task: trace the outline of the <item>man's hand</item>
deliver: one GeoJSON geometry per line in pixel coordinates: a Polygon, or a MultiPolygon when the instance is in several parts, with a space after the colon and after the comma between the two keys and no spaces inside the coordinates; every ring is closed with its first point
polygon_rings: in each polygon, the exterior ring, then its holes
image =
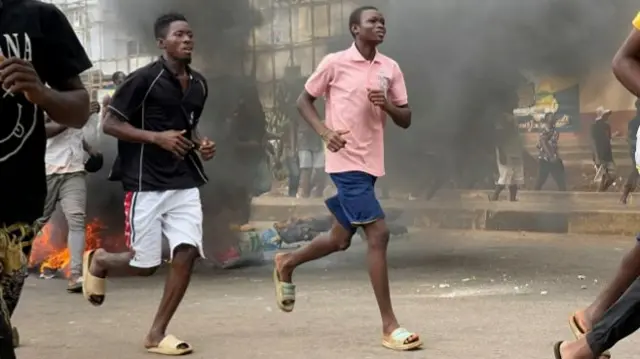
{"type": "Polygon", "coordinates": [[[216,151],[216,146],[215,142],[212,141],[205,137],[201,141],[199,146],[198,149],[203,160],[207,161],[212,159],[215,155],[216,151]]]}
{"type": "Polygon", "coordinates": [[[154,134],[153,138],[152,143],[172,153],[176,156],[180,158],[184,158],[187,153],[194,148],[194,144],[189,140],[183,136],[187,132],[184,130],[180,131],[174,130],[168,130],[170,131],[159,132],[154,134]]]}
{"type": "Polygon", "coordinates": [[[385,108],[388,104],[388,102],[384,92],[381,90],[367,89],[368,93],[368,97],[370,101],[373,105],[381,107],[381,108],[385,108]]]}
{"type": "Polygon", "coordinates": [[[346,146],[346,140],[342,136],[347,134],[351,131],[347,130],[339,130],[335,131],[327,129],[321,136],[325,143],[327,148],[332,152],[337,152],[346,146]]]}
{"type": "Polygon", "coordinates": [[[0,62],[0,82],[5,91],[15,94],[22,92],[29,101],[35,104],[41,104],[45,96],[47,89],[39,77],[33,66],[30,62],[17,58],[10,58],[0,62]]]}
{"type": "Polygon", "coordinates": [[[90,114],[99,114],[100,112],[100,104],[96,101],[92,101],[90,104],[90,114]]]}

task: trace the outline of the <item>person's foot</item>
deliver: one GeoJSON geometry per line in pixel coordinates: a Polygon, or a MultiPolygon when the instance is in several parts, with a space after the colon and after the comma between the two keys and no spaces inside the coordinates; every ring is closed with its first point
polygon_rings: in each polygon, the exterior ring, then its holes
{"type": "Polygon", "coordinates": [[[159,344],[164,338],[166,336],[164,332],[159,331],[155,331],[151,330],[147,335],[144,342],[144,345],[146,349],[153,348],[157,347],[159,344]]]}
{"type": "MultiPolygon", "coordinates": [[[[593,359],[594,355],[589,347],[586,342],[586,339],[583,338],[578,340],[570,342],[564,342],[560,343],[556,354],[556,359],[593,359]]],[[[600,359],[609,359],[609,357],[605,355],[602,355],[597,358],[600,359]]]]}
{"type": "Polygon", "coordinates": [[[83,278],[79,275],[72,275],[68,282],[67,288],[67,292],[72,293],[82,293],[83,278]]]}
{"type": "Polygon", "coordinates": [[[574,314],[574,316],[576,323],[579,327],[585,333],[590,332],[593,326],[593,320],[592,322],[591,317],[588,312],[588,311],[583,309],[578,311],[574,314]]]}
{"type": "Polygon", "coordinates": [[[101,278],[106,278],[106,270],[103,264],[102,259],[107,252],[103,248],[99,248],[94,251],[93,255],[89,264],[89,270],[90,274],[96,277],[101,278]]]}
{"type": "Polygon", "coordinates": [[[292,279],[293,269],[288,263],[288,258],[289,260],[291,254],[287,253],[282,253],[276,255],[274,259],[276,269],[278,273],[278,276],[281,282],[292,283],[292,279]]]}
{"type": "MultiPolygon", "coordinates": [[[[391,336],[400,326],[396,319],[394,320],[388,324],[383,324],[383,338],[386,338],[391,336]]],[[[404,340],[404,344],[408,344],[420,340],[419,334],[413,333],[404,340]]]]}

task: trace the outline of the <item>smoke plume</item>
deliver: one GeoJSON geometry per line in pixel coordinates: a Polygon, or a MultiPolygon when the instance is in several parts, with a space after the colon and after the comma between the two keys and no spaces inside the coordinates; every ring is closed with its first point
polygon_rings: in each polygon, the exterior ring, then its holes
{"type": "MultiPolygon", "coordinates": [[[[408,84],[410,101],[414,112],[414,126],[408,135],[393,133],[387,147],[394,155],[416,156],[427,172],[446,172],[450,179],[467,179],[461,185],[472,185],[495,166],[492,136],[496,110],[513,107],[513,96],[525,80],[524,72],[542,75],[579,78],[594,69],[609,71],[609,64],[617,48],[630,29],[630,24],[638,5],[628,0],[601,1],[595,0],[486,0],[473,1],[431,0],[391,0],[386,10],[389,34],[383,50],[397,60],[405,72],[408,84]],[[438,153],[435,159],[427,153],[438,153]]],[[[411,168],[397,168],[391,169],[403,178],[415,172],[415,163],[411,161],[387,161],[388,164],[411,164],[411,168]]]]}

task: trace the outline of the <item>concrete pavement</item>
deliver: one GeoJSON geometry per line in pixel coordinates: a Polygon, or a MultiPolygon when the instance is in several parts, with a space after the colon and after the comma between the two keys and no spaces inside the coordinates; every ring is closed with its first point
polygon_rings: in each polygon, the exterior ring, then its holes
{"type": "MultiPolygon", "coordinates": [[[[294,279],[298,286],[299,296],[295,311],[289,315],[279,312],[274,301],[270,265],[231,271],[214,271],[200,267],[170,329],[172,333],[190,341],[197,351],[190,358],[216,359],[291,358],[325,359],[402,358],[507,358],[529,359],[552,358],[551,346],[554,340],[571,338],[566,319],[572,310],[589,302],[613,274],[623,253],[635,243],[632,237],[612,237],[605,241],[598,236],[492,232],[420,231],[392,242],[390,253],[392,292],[397,314],[403,325],[420,333],[426,343],[424,351],[396,354],[380,347],[379,317],[366,272],[365,243],[354,244],[350,250],[301,267],[294,279]]],[[[29,278],[22,302],[14,319],[20,329],[24,345],[18,353],[20,359],[66,358],[127,359],[154,358],[142,350],[142,341],[156,308],[162,291],[163,274],[144,279],[115,279],[109,281],[107,301],[102,308],[94,308],[79,296],[66,294],[64,281],[29,278]]],[[[612,354],[617,358],[637,356],[639,340],[634,337],[616,347],[612,354]]]]}

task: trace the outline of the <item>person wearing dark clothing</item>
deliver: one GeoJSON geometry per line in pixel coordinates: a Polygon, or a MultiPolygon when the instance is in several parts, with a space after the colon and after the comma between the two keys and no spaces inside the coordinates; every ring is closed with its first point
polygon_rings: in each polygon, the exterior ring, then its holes
{"type": "Polygon", "coordinates": [[[203,216],[199,187],[208,182],[201,160],[211,160],[215,154],[215,144],[198,133],[197,128],[208,94],[207,82],[202,75],[190,67],[193,46],[193,33],[185,17],[179,14],[166,14],[156,19],[154,33],[163,54],[158,60],[133,72],[116,90],[104,121],[104,132],[118,139],[119,176],[125,191],[125,236],[130,248],[125,253],[109,253],[102,249],[87,251],[84,256],[83,293],[86,299],[95,306],[103,305],[105,298],[105,278],[109,275],[148,276],[154,273],[163,262],[163,238],[169,243],[171,263],[162,298],[155,317],[144,341],[144,346],[148,352],[167,355],[181,355],[193,352],[190,344],[165,332],[189,285],[194,263],[198,257],[204,257],[202,236],[203,216]]]}
{"type": "Polygon", "coordinates": [[[559,134],[556,129],[555,125],[557,120],[553,113],[547,113],[545,116],[545,126],[540,134],[537,146],[539,166],[538,175],[534,189],[539,191],[545,183],[550,174],[554,180],[560,191],[566,191],[566,186],[565,171],[563,163],[558,154],[558,144],[559,134]]]}
{"type": "Polygon", "coordinates": [[[628,124],[627,138],[629,146],[629,150],[632,163],[632,168],[625,183],[620,201],[623,204],[627,204],[628,196],[636,189],[639,174],[635,158],[636,154],[637,138],[637,133],[640,126],[640,99],[635,101],[636,115],[628,124]]]}
{"type": "Polygon", "coordinates": [[[0,0],[0,119],[0,198],[3,204],[0,208],[0,359],[12,359],[16,357],[13,347],[18,345],[17,331],[11,325],[11,317],[18,303],[27,273],[26,268],[33,240],[40,228],[37,220],[43,213],[47,188],[45,172],[45,111],[53,121],[65,126],[79,129],[87,122],[89,111],[89,95],[78,75],[93,66],[64,14],[55,5],[35,0],[0,0]]]}
{"type": "MultiPolygon", "coordinates": [[[[570,319],[570,325],[576,340],[564,342],[557,342],[554,348],[555,359],[581,359],[610,358],[608,351],[614,345],[640,328],[640,282],[638,278],[640,274],[640,237],[637,237],[635,246],[623,259],[615,277],[590,306],[582,310],[577,311],[570,319]]],[[[613,72],[617,79],[636,97],[640,97],[640,32],[640,12],[633,22],[634,28],[613,59],[613,72]]]]}
{"type": "Polygon", "coordinates": [[[598,192],[604,192],[614,183],[615,179],[615,162],[614,164],[611,142],[611,128],[608,122],[611,111],[600,106],[596,111],[596,117],[595,122],[591,125],[590,132],[592,142],[594,163],[596,171],[595,182],[599,183],[598,192]]]}

